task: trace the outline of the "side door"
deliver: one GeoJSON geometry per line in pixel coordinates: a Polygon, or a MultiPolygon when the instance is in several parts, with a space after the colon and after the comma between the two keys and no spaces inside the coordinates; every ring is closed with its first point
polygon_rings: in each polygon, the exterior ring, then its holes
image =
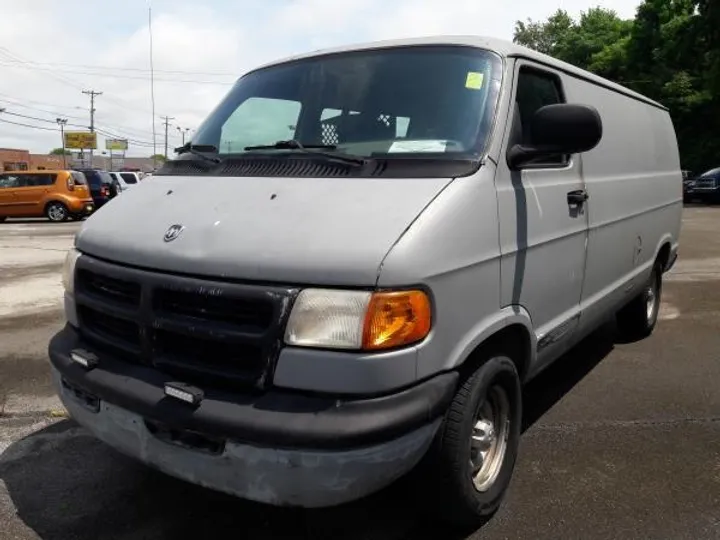
{"type": "Polygon", "coordinates": [[[503,306],[520,305],[529,312],[538,340],[536,368],[560,355],[571,347],[578,327],[585,266],[588,220],[584,205],[576,203],[572,194],[582,194],[585,188],[578,156],[559,155],[525,164],[520,170],[510,170],[505,157],[512,145],[532,142],[531,123],[535,112],[543,106],[566,102],[561,74],[525,61],[517,61],[514,67],[512,98],[503,148],[496,178],[500,223],[501,275],[501,301],[503,306]]]}
{"type": "Polygon", "coordinates": [[[52,190],[54,181],[54,177],[43,173],[27,174],[18,175],[19,185],[14,189],[18,215],[38,215],[38,212],[42,213],[42,202],[52,190]]]}
{"type": "Polygon", "coordinates": [[[18,182],[17,175],[10,173],[0,174],[0,217],[5,217],[14,216],[16,211],[14,189],[18,182]]]}

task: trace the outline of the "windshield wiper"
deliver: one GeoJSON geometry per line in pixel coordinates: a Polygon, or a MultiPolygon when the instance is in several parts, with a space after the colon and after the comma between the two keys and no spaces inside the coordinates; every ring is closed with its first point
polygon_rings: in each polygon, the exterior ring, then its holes
{"type": "Polygon", "coordinates": [[[218,151],[217,147],[210,145],[194,145],[189,142],[184,145],[175,149],[175,152],[179,155],[189,153],[216,164],[222,162],[219,158],[206,155],[205,152],[213,153],[217,153],[218,151]]]}
{"type": "Polygon", "coordinates": [[[337,149],[337,145],[309,144],[303,144],[296,140],[282,140],[270,145],[266,145],[248,146],[243,149],[247,151],[262,150],[298,150],[307,154],[324,157],[330,160],[335,160],[344,163],[357,166],[362,166],[366,164],[366,160],[360,157],[354,157],[339,153],[333,152],[337,149]]]}

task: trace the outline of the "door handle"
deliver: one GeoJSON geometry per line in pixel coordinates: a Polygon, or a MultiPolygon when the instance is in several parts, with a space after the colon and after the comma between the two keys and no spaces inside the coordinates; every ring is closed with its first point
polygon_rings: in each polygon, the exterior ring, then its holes
{"type": "Polygon", "coordinates": [[[567,201],[569,205],[581,205],[585,203],[589,198],[589,194],[584,190],[577,190],[568,192],[567,197],[567,201]]]}

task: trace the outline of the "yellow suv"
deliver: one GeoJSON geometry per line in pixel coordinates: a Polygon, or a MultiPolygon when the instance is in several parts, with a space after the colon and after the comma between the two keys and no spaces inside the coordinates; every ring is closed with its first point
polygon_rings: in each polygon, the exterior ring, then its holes
{"type": "Polygon", "coordinates": [[[79,219],[93,213],[95,206],[84,175],[80,172],[63,170],[53,171],[39,170],[37,171],[16,171],[0,173],[0,223],[9,217],[39,217],[46,216],[50,221],[60,222],[70,219],[79,219]]]}

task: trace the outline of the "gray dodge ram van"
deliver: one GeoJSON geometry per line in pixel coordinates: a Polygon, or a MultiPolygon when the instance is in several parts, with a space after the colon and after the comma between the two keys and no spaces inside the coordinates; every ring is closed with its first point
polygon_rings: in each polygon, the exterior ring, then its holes
{"type": "Polygon", "coordinates": [[[168,474],[237,496],[282,506],[320,507],[344,503],[380,489],[416,467],[439,514],[460,523],[480,523],[496,510],[510,481],[520,442],[522,385],[610,318],[617,317],[621,332],[640,338],[651,334],[658,318],[663,276],[677,256],[682,204],[681,175],[675,133],[667,109],[644,96],[546,56],[506,42],[474,37],[440,37],[375,43],[298,56],[258,68],[241,77],[188,143],[148,182],[135,186],[84,223],[64,268],[66,327],[51,340],[49,352],[56,389],[73,418],[110,446],[168,474]]]}

